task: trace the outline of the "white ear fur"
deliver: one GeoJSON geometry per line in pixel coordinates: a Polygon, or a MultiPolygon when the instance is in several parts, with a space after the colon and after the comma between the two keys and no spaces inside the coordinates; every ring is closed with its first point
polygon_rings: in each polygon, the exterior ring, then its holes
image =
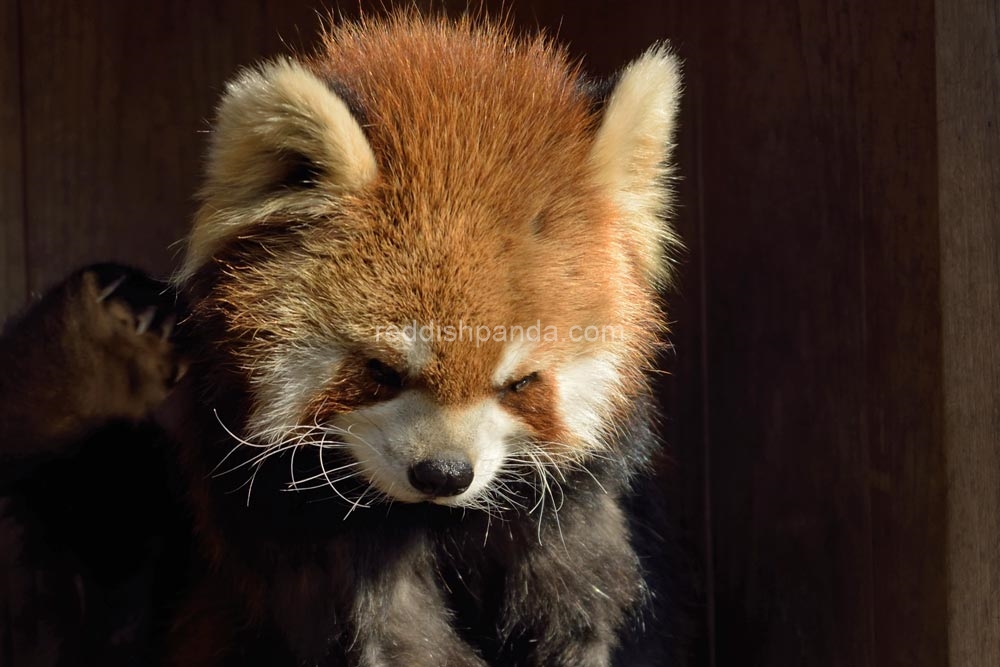
{"type": "Polygon", "coordinates": [[[282,207],[282,202],[300,208],[358,190],[375,178],[377,169],[375,157],[362,129],[343,100],[303,65],[288,59],[277,59],[254,69],[247,69],[229,83],[218,110],[209,151],[205,182],[201,194],[203,205],[197,216],[189,239],[186,257],[175,281],[181,283],[191,276],[224,242],[245,226],[282,207]],[[289,168],[287,160],[305,157],[323,173],[314,190],[289,194],[274,190],[289,168]]]}
{"type": "Polygon", "coordinates": [[[669,178],[672,173],[671,158],[681,86],[680,60],[663,45],[657,45],[629,65],[622,74],[610,97],[590,155],[599,183],[617,204],[627,241],[636,251],[644,274],[655,286],[667,283],[670,277],[669,248],[680,244],[666,220],[672,202],[669,178]]]}

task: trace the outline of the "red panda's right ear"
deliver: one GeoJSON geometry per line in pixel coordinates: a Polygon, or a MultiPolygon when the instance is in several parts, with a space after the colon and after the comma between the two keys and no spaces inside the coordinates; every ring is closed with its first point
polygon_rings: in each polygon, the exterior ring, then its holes
{"type": "Polygon", "coordinates": [[[174,282],[183,283],[226,242],[246,226],[287,210],[307,217],[311,209],[328,212],[331,201],[342,195],[357,191],[376,178],[377,162],[364,132],[345,101],[305,66],[290,59],[279,59],[243,72],[228,84],[218,109],[209,150],[205,179],[200,195],[203,204],[193,223],[184,262],[174,282]]]}

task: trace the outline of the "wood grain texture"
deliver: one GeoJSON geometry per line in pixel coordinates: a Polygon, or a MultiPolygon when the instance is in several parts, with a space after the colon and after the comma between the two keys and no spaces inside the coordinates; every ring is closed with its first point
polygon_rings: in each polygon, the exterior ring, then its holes
{"type": "Polygon", "coordinates": [[[944,620],[944,490],[940,403],[940,347],[932,3],[927,0],[886,3],[769,0],[755,4],[724,0],[701,5],[703,209],[708,361],[706,410],[710,429],[718,665],[838,665],[858,667],[946,664],[944,620]]]}
{"type": "Polygon", "coordinates": [[[947,455],[948,497],[949,638],[951,666],[984,667],[1000,664],[1000,348],[996,345],[1000,335],[1000,9],[995,1],[983,0],[941,0],[936,3],[940,212],[941,224],[944,397],[944,434],[947,455]]]}
{"type": "Polygon", "coordinates": [[[19,18],[20,0],[0,4],[0,116],[0,323],[21,306],[26,297],[26,274],[24,236],[24,213],[22,163],[22,147],[20,31],[19,18]]]}
{"type": "Polygon", "coordinates": [[[948,636],[945,630],[947,486],[943,439],[940,282],[942,265],[939,236],[934,45],[934,5],[930,0],[908,0],[897,3],[860,3],[860,65],[863,69],[859,105],[864,133],[859,144],[864,181],[860,202],[864,227],[864,287],[867,377],[865,384],[864,437],[869,441],[868,490],[872,521],[874,664],[882,666],[946,665],[948,636]]]}
{"type": "Polygon", "coordinates": [[[174,2],[135,3],[122,0],[40,0],[23,4],[24,109],[26,118],[26,200],[32,217],[27,241],[31,289],[40,289],[75,266],[92,261],[114,259],[166,274],[172,267],[177,248],[170,246],[184,235],[193,209],[192,197],[198,181],[208,119],[225,80],[240,66],[282,50],[281,38],[298,41],[297,26],[305,22],[310,35],[316,20],[306,3],[279,12],[277,2],[241,2],[237,0],[209,3],[181,0],[174,2]]]}

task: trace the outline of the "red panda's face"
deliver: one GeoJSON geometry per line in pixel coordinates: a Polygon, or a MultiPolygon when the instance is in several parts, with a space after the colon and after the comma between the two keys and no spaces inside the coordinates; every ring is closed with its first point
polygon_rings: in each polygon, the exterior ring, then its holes
{"type": "Polygon", "coordinates": [[[653,49],[626,70],[602,110],[595,110],[563,54],[542,42],[519,42],[501,30],[409,18],[330,32],[323,51],[307,64],[281,60],[245,73],[231,84],[220,108],[203,196],[179,284],[210,278],[196,293],[192,317],[218,321],[218,347],[245,378],[251,406],[240,441],[264,447],[312,447],[320,464],[311,479],[288,483],[336,486],[338,479],[362,479],[372,490],[395,500],[477,507],[505,498],[505,480],[531,472],[578,466],[599,455],[643,383],[662,324],[655,289],[666,276],[667,153],[672,136],[678,84],[677,62],[662,49],[653,49]],[[324,452],[349,453],[327,469],[324,452]]]}

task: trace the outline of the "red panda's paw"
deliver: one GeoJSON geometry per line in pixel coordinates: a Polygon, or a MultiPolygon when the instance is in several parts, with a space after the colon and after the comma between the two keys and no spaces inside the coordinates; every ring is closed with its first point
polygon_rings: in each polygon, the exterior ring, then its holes
{"type": "Polygon", "coordinates": [[[77,324],[72,349],[81,372],[90,376],[77,378],[83,386],[95,392],[93,401],[88,408],[106,418],[141,419],[160,403],[186,369],[174,347],[172,336],[177,317],[174,293],[168,286],[135,269],[108,263],[87,267],[70,278],[66,285],[66,306],[74,313],[68,320],[77,324]]]}

